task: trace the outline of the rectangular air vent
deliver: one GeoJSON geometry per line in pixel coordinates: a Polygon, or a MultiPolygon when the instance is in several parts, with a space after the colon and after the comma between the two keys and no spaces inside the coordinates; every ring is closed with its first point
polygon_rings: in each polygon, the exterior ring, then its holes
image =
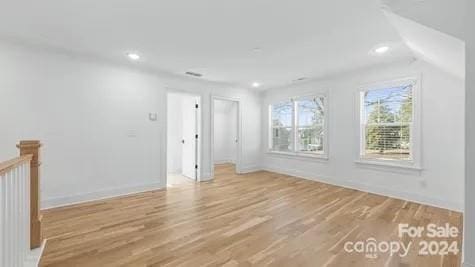
{"type": "Polygon", "coordinates": [[[303,77],[299,78],[291,81],[294,82],[299,82],[307,79],[307,77],[303,77]]]}
{"type": "Polygon", "coordinates": [[[202,77],[203,75],[199,73],[188,71],[184,73],[187,75],[188,75],[196,77],[202,77]]]}

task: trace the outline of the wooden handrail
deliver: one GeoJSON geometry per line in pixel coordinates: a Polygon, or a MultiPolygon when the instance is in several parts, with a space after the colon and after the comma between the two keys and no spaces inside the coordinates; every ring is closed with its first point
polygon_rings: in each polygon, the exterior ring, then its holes
{"type": "Polygon", "coordinates": [[[31,249],[37,248],[41,246],[42,241],[41,220],[42,218],[40,210],[40,175],[39,166],[41,165],[40,160],[40,149],[41,145],[40,141],[36,140],[22,140],[17,146],[20,151],[20,156],[27,155],[33,155],[30,164],[30,245],[31,249]]]}
{"type": "Polygon", "coordinates": [[[0,174],[2,177],[8,172],[17,168],[23,164],[28,163],[29,173],[28,179],[30,184],[28,186],[30,190],[29,194],[30,210],[30,248],[32,249],[40,247],[42,242],[41,221],[42,218],[40,208],[40,173],[39,166],[41,165],[40,160],[40,149],[41,145],[40,141],[34,140],[23,140],[17,146],[20,151],[20,156],[2,163],[0,163],[0,174]]]}
{"type": "Polygon", "coordinates": [[[24,155],[7,161],[0,163],[0,175],[2,175],[7,172],[24,163],[24,162],[31,161],[33,157],[32,153],[28,155],[24,155]]]}

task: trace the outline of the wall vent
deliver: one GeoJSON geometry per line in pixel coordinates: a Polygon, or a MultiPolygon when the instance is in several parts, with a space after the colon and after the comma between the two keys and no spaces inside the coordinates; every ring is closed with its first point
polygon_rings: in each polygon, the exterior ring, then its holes
{"type": "Polygon", "coordinates": [[[188,71],[184,73],[187,75],[188,75],[196,77],[202,77],[203,75],[199,73],[188,71]]]}
{"type": "Polygon", "coordinates": [[[291,81],[294,82],[299,82],[307,79],[307,77],[303,77],[299,78],[291,81]]]}

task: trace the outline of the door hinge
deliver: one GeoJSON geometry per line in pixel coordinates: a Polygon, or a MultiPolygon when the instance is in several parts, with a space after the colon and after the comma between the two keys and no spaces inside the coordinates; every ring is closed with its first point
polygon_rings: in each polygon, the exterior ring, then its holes
{"type": "Polygon", "coordinates": [[[198,134],[197,135],[196,133],[195,138],[198,139],[198,134]]]}
{"type": "Polygon", "coordinates": [[[195,108],[197,108],[198,110],[199,106],[198,104],[197,104],[195,104],[195,108]]]}
{"type": "Polygon", "coordinates": [[[198,169],[198,165],[195,165],[195,169],[198,169]]]}

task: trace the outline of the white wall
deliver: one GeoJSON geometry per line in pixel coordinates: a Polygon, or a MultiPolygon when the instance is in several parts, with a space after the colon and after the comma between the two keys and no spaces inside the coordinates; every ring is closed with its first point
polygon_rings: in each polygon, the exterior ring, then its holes
{"type": "Polygon", "coordinates": [[[238,135],[237,130],[237,102],[216,99],[214,105],[214,161],[216,164],[223,163],[235,163],[237,156],[237,146],[235,141],[238,135]]]}
{"type": "MultiPolygon", "coordinates": [[[[433,67],[425,62],[416,61],[411,63],[405,62],[394,63],[390,66],[384,66],[362,70],[358,72],[333,77],[319,81],[310,81],[306,83],[268,91],[264,97],[262,112],[264,125],[268,125],[267,110],[270,103],[290,97],[321,91],[329,92],[329,160],[298,159],[264,153],[263,166],[266,169],[371,192],[458,210],[463,210],[464,170],[464,81],[433,67]],[[423,172],[364,166],[354,163],[358,148],[357,137],[358,122],[355,114],[358,114],[355,100],[359,86],[366,83],[397,79],[422,74],[422,162],[423,172]]],[[[263,132],[263,144],[268,144],[268,131],[266,128],[263,132]]],[[[263,145],[265,152],[267,147],[263,145]]]]}
{"type": "Polygon", "coordinates": [[[473,164],[475,161],[475,33],[472,28],[475,23],[475,1],[467,1],[466,41],[466,65],[466,138],[466,174],[465,187],[464,242],[464,260],[465,264],[464,267],[475,267],[475,238],[475,196],[474,192],[475,188],[475,165],[473,164]]]}
{"type": "Polygon", "coordinates": [[[181,94],[174,94],[172,93],[167,95],[168,102],[167,115],[167,173],[181,173],[182,169],[182,144],[181,142],[183,137],[182,128],[183,123],[182,100],[181,94]]]}
{"type": "Polygon", "coordinates": [[[113,64],[89,58],[43,48],[0,42],[0,119],[2,126],[0,133],[0,162],[18,155],[15,145],[20,139],[39,139],[43,142],[42,189],[42,208],[164,186],[166,155],[166,90],[176,90],[197,93],[201,96],[203,121],[201,166],[202,180],[211,179],[210,144],[210,99],[213,94],[242,99],[243,110],[243,169],[249,171],[257,168],[260,156],[260,121],[255,117],[260,111],[260,99],[258,94],[247,90],[226,87],[220,84],[205,82],[196,79],[180,78],[149,71],[139,71],[138,67],[113,64]],[[148,112],[159,113],[158,121],[149,121],[148,112]]]}

